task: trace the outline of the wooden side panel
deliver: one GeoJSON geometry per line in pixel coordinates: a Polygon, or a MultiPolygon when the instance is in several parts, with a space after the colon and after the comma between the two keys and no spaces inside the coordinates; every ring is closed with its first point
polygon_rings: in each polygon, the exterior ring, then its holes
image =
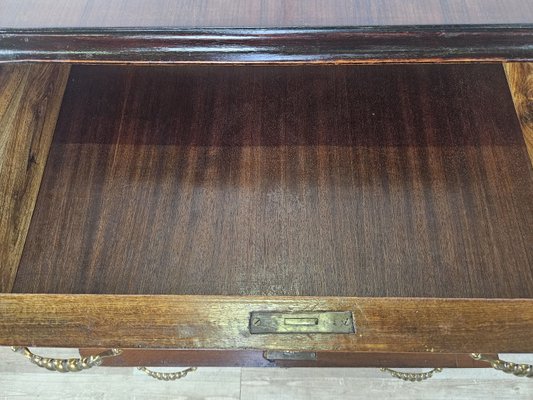
{"type": "Polygon", "coordinates": [[[0,66],[0,292],[9,292],[12,288],[38,192],[70,68],[66,65],[39,65],[9,66],[0,66]]]}
{"type": "MultiPolygon", "coordinates": [[[[255,350],[150,350],[124,349],[120,356],[105,359],[102,366],[115,366],[119,367],[136,366],[166,367],[179,366],[183,367],[192,366],[263,367],[389,367],[464,368],[488,368],[490,364],[473,360],[470,354],[408,353],[338,352],[317,352],[315,360],[306,361],[300,360],[267,360],[264,356],[264,352],[255,350]]],[[[81,356],[88,356],[101,353],[103,349],[94,348],[80,349],[81,356]]]]}
{"type": "Polygon", "coordinates": [[[521,125],[529,155],[533,165],[533,63],[505,63],[504,67],[515,106],[521,125]]]}
{"type": "Polygon", "coordinates": [[[27,295],[5,294],[0,296],[0,345],[17,345],[63,347],[173,348],[178,349],[242,349],[312,351],[335,351],[483,353],[533,353],[531,334],[533,330],[533,300],[470,300],[377,298],[271,297],[171,296],[52,295],[27,295]],[[356,325],[356,334],[249,334],[249,312],[258,311],[304,311],[317,310],[353,311],[356,325]]]}

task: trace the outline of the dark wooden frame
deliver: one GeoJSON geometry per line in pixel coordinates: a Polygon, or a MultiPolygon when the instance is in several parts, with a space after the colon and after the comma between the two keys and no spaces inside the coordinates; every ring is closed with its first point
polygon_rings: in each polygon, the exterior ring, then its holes
{"type": "MultiPolygon", "coordinates": [[[[463,353],[533,352],[533,299],[504,300],[470,299],[318,298],[278,298],[179,296],[58,295],[0,294],[0,344],[37,346],[153,348],[256,350],[278,349],[301,351],[348,352],[368,352],[463,353]],[[325,335],[252,336],[247,329],[249,313],[256,310],[284,310],[290,307],[294,310],[352,310],[355,315],[357,333],[349,336],[325,335]]],[[[176,32],[121,30],[80,31],[6,30],[0,33],[0,61],[11,62],[34,61],[144,63],[217,62],[241,63],[324,62],[430,62],[533,60],[532,26],[510,27],[467,27],[391,28],[370,28],[301,30],[264,30],[193,30],[176,32]],[[199,49],[197,53],[190,53],[191,46],[199,49]],[[124,51],[115,51],[123,45],[124,51]]],[[[35,115],[30,109],[16,118],[27,124],[38,115],[46,122],[32,134],[38,139],[18,142],[13,145],[21,154],[28,150],[29,157],[17,161],[22,172],[15,183],[26,189],[11,210],[17,223],[9,227],[6,237],[16,234],[20,251],[34,204],[49,142],[38,138],[51,135],[58,111],[57,102],[35,115]],[[23,224],[18,218],[25,214],[23,224]]],[[[531,144],[530,103],[522,100],[529,89],[527,67],[510,64],[506,67],[527,143],[531,144]]],[[[35,66],[30,82],[43,82],[43,91],[57,101],[61,97],[68,71],[68,66],[35,66]],[[55,89],[46,89],[56,80],[60,75],[62,83],[55,89]]],[[[2,286],[9,287],[16,268],[6,271],[2,286]]],[[[16,125],[9,125],[9,133],[17,138],[16,125]]],[[[11,261],[16,264],[17,254],[11,261]]]]}
{"type": "MultiPolygon", "coordinates": [[[[280,350],[338,352],[363,352],[466,353],[533,352],[533,345],[530,334],[533,329],[533,299],[434,299],[412,298],[338,298],[270,297],[156,296],[9,294],[0,294],[0,345],[88,347],[159,348],[177,349],[280,350]],[[251,335],[248,329],[250,311],[287,310],[347,310],[355,313],[356,335],[251,335]]],[[[20,160],[22,167],[18,185],[28,188],[13,209],[14,214],[31,216],[40,178],[49,141],[30,141],[17,145],[33,154],[33,158],[20,160]]],[[[60,76],[62,84],[53,93],[53,106],[39,114],[44,120],[53,119],[58,114],[57,100],[61,98],[68,70],[67,66],[36,65],[29,67],[21,79],[27,79],[29,83],[39,81],[45,89],[60,76]]],[[[521,101],[527,90],[531,64],[506,64],[513,95],[517,104],[528,144],[531,132],[527,118],[530,103],[521,101]]],[[[31,107],[22,107],[18,119],[22,125],[35,118],[31,107]]],[[[22,226],[12,225],[8,235],[16,234],[24,239],[28,218],[22,226]]],[[[50,122],[36,132],[49,136],[54,125],[50,122]]],[[[18,138],[16,125],[6,125],[14,138],[18,138]]],[[[16,271],[16,265],[13,270],[4,271],[8,282],[16,271]]],[[[24,240],[20,240],[16,251],[20,251],[24,240]]],[[[21,95],[21,101],[35,101],[21,95]]],[[[4,174],[3,179],[12,178],[4,174]]],[[[18,257],[11,261],[16,264],[18,257]]]]}

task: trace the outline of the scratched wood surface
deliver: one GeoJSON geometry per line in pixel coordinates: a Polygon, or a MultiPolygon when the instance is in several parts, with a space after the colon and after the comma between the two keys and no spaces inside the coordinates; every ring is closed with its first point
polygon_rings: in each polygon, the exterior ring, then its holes
{"type": "Polygon", "coordinates": [[[533,352],[533,344],[530,334],[533,328],[533,300],[487,300],[323,297],[311,298],[299,297],[181,296],[59,295],[1,294],[0,299],[0,345],[30,345],[65,347],[92,347],[202,349],[243,349],[313,351],[340,351],[468,353],[528,353],[533,352]],[[354,334],[251,334],[249,328],[250,312],[255,311],[313,311],[333,310],[352,311],[357,329],[354,334]]]}
{"type": "Polygon", "coordinates": [[[9,292],[12,288],[38,192],[69,72],[69,67],[65,65],[61,66],[44,65],[12,66],[0,66],[0,292],[9,292]]]}
{"type": "Polygon", "coordinates": [[[154,0],[149,2],[140,0],[4,0],[0,4],[0,28],[45,27],[205,27],[215,26],[228,27],[332,26],[406,24],[410,25],[439,24],[484,24],[533,23],[533,3],[528,0],[470,0],[466,1],[452,0],[374,0],[370,2],[363,0],[323,0],[319,1],[297,0],[286,1],[282,0],[208,0],[204,1],[184,0],[154,0]]]}
{"type": "Polygon", "coordinates": [[[186,67],[178,68],[74,67],[14,289],[18,293],[56,293],[371,296],[533,298],[533,202],[533,175],[503,70],[499,65],[432,66],[312,67],[276,68],[256,67],[186,67]]]}

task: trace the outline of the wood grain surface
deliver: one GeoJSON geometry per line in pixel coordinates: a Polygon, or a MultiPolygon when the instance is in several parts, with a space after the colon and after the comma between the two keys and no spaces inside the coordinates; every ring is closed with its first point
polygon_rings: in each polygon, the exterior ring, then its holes
{"type": "Polygon", "coordinates": [[[518,117],[520,121],[529,156],[533,166],[533,63],[505,63],[504,67],[507,77],[518,117]]]}
{"type": "Polygon", "coordinates": [[[488,24],[533,23],[533,3],[528,0],[377,0],[370,1],[362,0],[208,0],[201,1],[185,0],[82,0],[1,0],[0,5],[0,28],[47,27],[214,27],[272,27],[317,26],[463,24],[488,24]]]}
{"type": "Polygon", "coordinates": [[[488,300],[377,298],[347,298],[176,296],[62,295],[31,295],[1,294],[0,299],[0,344],[37,346],[201,349],[239,349],[317,351],[427,352],[464,353],[533,353],[531,334],[533,328],[533,300],[488,300]],[[356,322],[356,334],[250,334],[249,327],[250,311],[288,311],[335,310],[352,311],[356,322]]]}
{"type": "MultiPolygon", "coordinates": [[[[430,353],[387,353],[365,352],[315,352],[317,358],[311,361],[291,360],[274,360],[266,359],[263,351],[245,350],[153,350],[123,349],[122,355],[116,357],[104,359],[102,366],[126,367],[131,366],[167,367],[178,366],[185,367],[189,366],[262,367],[279,367],[283,368],[306,367],[359,367],[382,367],[401,368],[405,367],[428,368],[490,368],[490,364],[473,360],[470,354],[430,353]]],[[[85,357],[101,353],[107,349],[92,348],[80,349],[80,354],[85,357]]],[[[496,359],[498,355],[493,355],[496,359]]]]}
{"type": "Polygon", "coordinates": [[[533,297],[532,243],[533,239],[533,175],[503,70],[500,65],[331,67],[182,67],[178,68],[74,67],[14,289],[18,293],[179,294],[529,298],[533,297]]]}
{"type": "Polygon", "coordinates": [[[0,292],[9,292],[12,288],[37,196],[46,161],[70,68],[66,66],[39,65],[17,66],[5,66],[0,67],[0,292]]]}

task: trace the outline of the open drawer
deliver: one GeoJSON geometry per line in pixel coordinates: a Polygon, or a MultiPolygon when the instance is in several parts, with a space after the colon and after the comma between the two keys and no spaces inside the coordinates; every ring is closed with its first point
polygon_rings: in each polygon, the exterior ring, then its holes
{"type": "Polygon", "coordinates": [[[125,349],[123,355],[105,361],[116,366],[146,363],[164,365],[195,361],[197,365],[398,365],[474,366],[469,353],[533,353],[533,172],[525,141],[531,142],[531,64],[482,64],[347,66],[191,66],[157,67],[8,64],[0,66],[0,251],[0,341],[1,345],[125,349]]]}

